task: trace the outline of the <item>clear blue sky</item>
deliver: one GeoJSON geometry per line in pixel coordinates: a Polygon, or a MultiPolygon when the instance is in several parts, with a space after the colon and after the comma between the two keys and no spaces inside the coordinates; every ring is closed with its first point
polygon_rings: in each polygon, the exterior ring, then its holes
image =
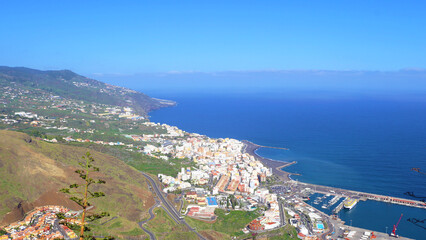
{"type": "Polygon", "coordinates": [[[343,70],[396,70],[404,68],[426,68],[426,5],[425,1],[261,1],[196,1],[2,1],[0,19],[0,65],[31,67],[41,69],[70,69],[82,74],[107,73],[129,74],[144,72],[185,71],[204,71],[209,72],[235,70],[312,69],[343,70]]]}

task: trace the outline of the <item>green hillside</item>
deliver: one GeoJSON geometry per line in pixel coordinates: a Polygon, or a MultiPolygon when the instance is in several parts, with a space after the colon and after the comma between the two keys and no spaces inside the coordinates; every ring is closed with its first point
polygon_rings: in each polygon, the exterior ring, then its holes
{"type": "MultiPolygon", "coordinates": [[[[74,172],[77,167],[82,155],[89,150],[85,148],[47,143],[43,141],[39,141],[25,134],[11,131],[0,131],[0,188],[0,219],[4,219],[1,225],[11,221],[17,221],[21,216],[14,210],[19,205],[28,205],[32,206],[50,204],[67,205],[72,208],[72,204],[66,202],[67,197],[59,194],[57,190],[79,180],[74,172]],[[12,210],[12,214],[5,215],[12,210]]],[[[111,216],[97,221],[93,226],[97,234],[104,234],[124,237],[128,235],[145,235],[138,226],[137,222],[144,218],[147,211],[154,203],[153,194],[149,191],[145,180],[138,171],[116,158],[96,151],[90,150],[96,161],[96,165],[100,167],[100,177],[108,183],[98,188],[108,196],[97,199],[93,202],[97,210],[110,212],[111,216]],[[95,225],[110,219],[115,218],[106,224],[102,225],[95,225]]]]}
{"type": "Polygon", "coordinates": [[[175,104],[170,101],[158,100],[136,91],[121,87],[111,85],[79,75],[69,70],[49,71],[43,71],[21,67],[12,67],[0,66],[0,86],[8,86],[12,82],[14,83],[13,87],[17,87],[21,89],[36,90],[64,98],[84,101],[101,104],[132,107],[140,114],[145,114],[152,110],[175,104]]]}

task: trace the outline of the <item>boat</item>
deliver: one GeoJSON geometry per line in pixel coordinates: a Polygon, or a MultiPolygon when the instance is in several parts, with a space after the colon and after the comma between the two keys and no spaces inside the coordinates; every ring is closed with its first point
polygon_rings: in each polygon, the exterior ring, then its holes
{"type": "Polygon", "coordinates": [[[348,209],[352,209],[357,203],[358,201],[357,199],[353,199],[349,198],[344,202],[344,208],[348,209]]]}

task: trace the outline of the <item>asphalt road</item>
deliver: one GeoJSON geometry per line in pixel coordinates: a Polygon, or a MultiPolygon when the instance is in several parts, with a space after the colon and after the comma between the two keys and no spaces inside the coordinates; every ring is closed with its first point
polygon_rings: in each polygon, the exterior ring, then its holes
{"type": "Polygon", "coordinates": [[[59,219],[56,219],[53,224],[53,227],[52,227],[55,232],[56,230],[60,232],[64,238],[65,240],[69,240],[71,239],[66,232],[59,224],[59,219]]]}
{"type": "Polygon", "coordinates": [[[281,226],[285,226],[286,225],[286,221],[285,217],[284,208],[283,204],[281,202],[279,203],[279,207],[281,222],[281,226]]]}
{"type": "Polygon", "coordinates": [[[156,238],[154,234],[150,231],[143,227],[143,223],[144,224],[149,221],[153,219],[155,216],[153,212],[152,212],[154,208],[156,208],[159,204],[159,203],[156,199],[156,203],[149,209],[150,218],[146,220],[142,221],[138,223],[142,230],[143,230],[149,235],[151,240],[156,240],[156,238]]]}
{"type": "Polygon", "coordinates": [[[179,224],[183,224],[187,226],[189,230],[190,230],[196,234],[200,239],[205,240],[207,240],[193,228],[188,224],[186,222],[180,215],[176,210],[164,196],[161,190],[158,186],[157,184],[152,177],[145,173],[141,172],[148,180],[150,183],[155,193],[165,209],[166,209],[168,214],[173,220],[179,224]]]}

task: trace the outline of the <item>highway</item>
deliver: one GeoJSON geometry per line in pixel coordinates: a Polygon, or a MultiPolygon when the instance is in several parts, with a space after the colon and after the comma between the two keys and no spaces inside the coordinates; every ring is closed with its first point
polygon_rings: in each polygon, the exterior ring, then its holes
{"type": "Polygon", "coordinates": [[[183,224],[187,226],[189,230],[190,230],[196,234],[200,239],[205,240],[207,239],[205,238],[200,234],[185,221],[176,210],[164,196],[163,193],[155,181],[152,177],[145,173],[141,172],[147,179],[150,183],[154,192],[155,193],[168,214],[175,222],[179,224],[183,224]]]}

